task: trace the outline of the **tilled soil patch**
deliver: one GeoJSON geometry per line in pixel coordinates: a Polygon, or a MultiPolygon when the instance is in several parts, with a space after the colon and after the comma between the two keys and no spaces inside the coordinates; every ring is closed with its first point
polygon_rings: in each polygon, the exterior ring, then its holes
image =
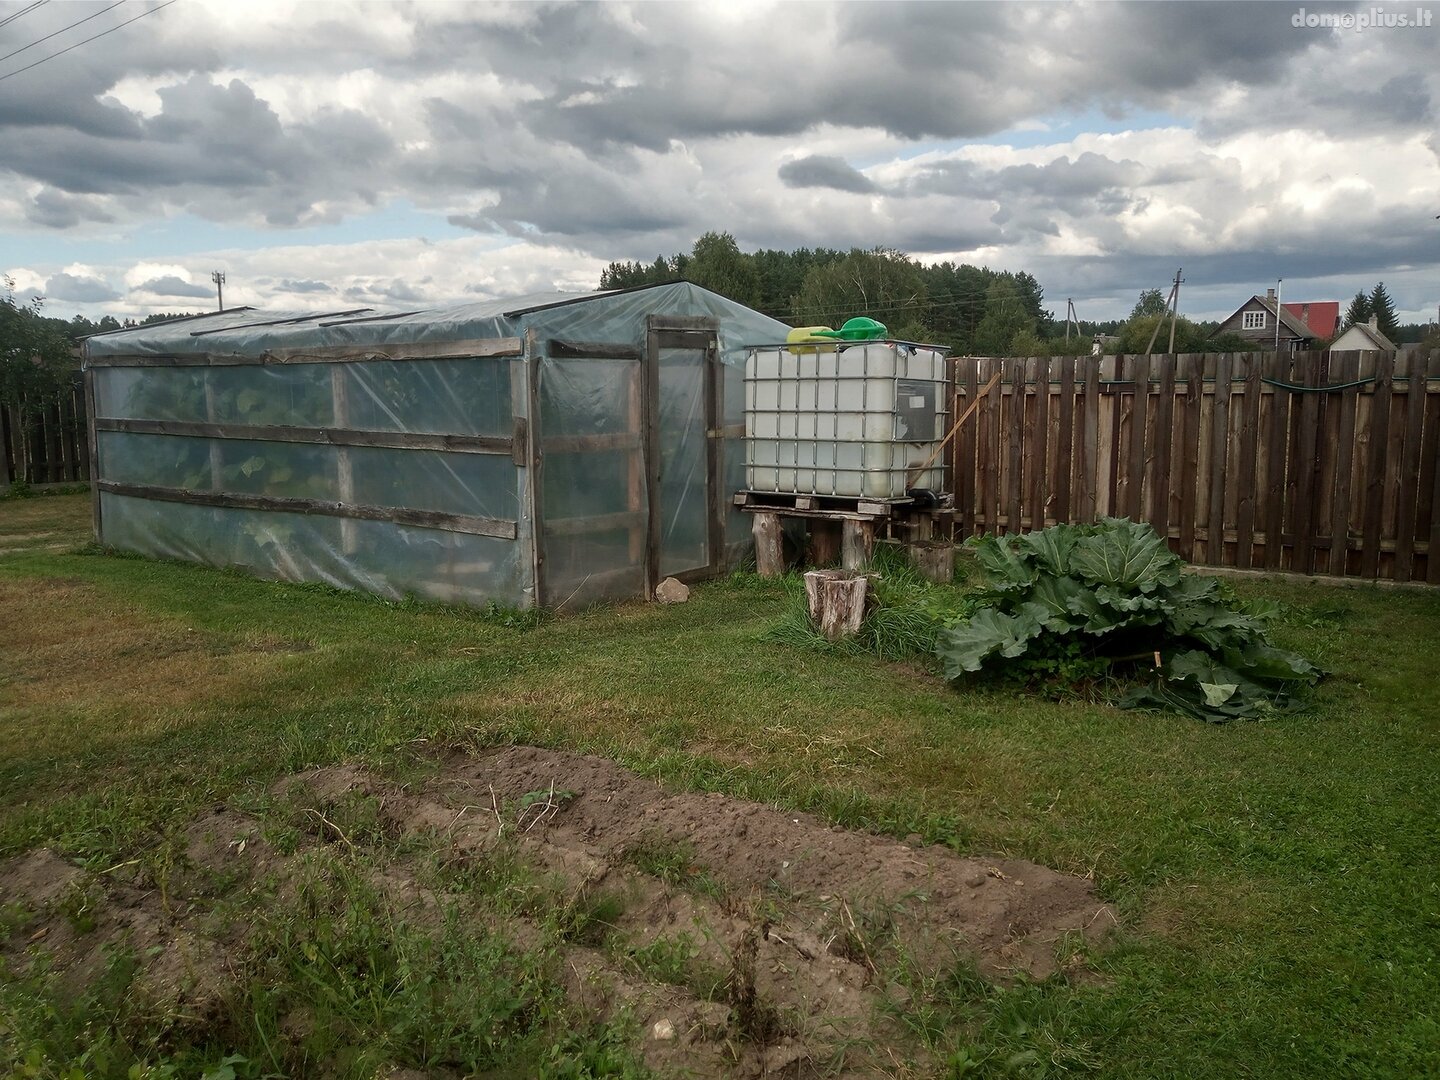
{"type": "Polygon", "coordinates": [[[89,874],[44,849],[0,865],[0,904],[28,914],[0,925],[0,958],[19,966],[40,955],[76,987],[93,977],[108,946],[127,943],[141,959],[143,991],[165,1007],[204,1024],[216,1012],[245,957],[243,926],[211,916],[220,898],[264,877],[277,904],[307,852],[321,848],[356,858],[370,884],[407,921],[441,932],[438,901],[398,851],[422,848],[456,864],[514,856],[545,881],[551,910],[524,910],[495,928],[522,951],[563,925],[555,975],[579,1014],[602,1020],[624,1017],[638,1029],[637,1053],[660,1074],[703,1076],[892,1076],[925,1055],[897,1016],[906,1010],[913,978],[960,964],[997,979],[1050,976],[1113,926],[1114,917],[1088,880],[1022,861],[976,859],[827,825],[817,818],[714,794],[673,793],[603,758],[512,746],[476,756],[452,753],[425,782],[401,786],[354,767],[327,768],[289,777],[275,788],[279,810],[303,828],[302,840],[283,855],[265,842],[256,819],[221,807],[203,815],[184,829],[179,868],[164,890],[115,872],[89,874]]]}

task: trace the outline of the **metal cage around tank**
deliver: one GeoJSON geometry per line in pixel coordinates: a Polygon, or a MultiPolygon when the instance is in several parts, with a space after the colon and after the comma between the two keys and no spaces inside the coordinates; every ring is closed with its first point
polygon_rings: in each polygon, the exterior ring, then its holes
{"type": "Polygon", "coordinates": [[[947,356],[944,347],[885,339],[859,342],[769,345],[749,349],[745,371],[746,487],[748,491],[874,500],[899,500],[916,488],[941,493],[946,487],[944,462],[934,452],[946,435],[951,399],[947,356]]]}

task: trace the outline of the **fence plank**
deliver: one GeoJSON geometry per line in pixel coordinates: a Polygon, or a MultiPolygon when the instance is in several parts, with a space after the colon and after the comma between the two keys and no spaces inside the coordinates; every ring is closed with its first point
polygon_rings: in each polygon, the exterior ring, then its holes
{"type": "Polygon", "coordinates": [[[1153,426],[1154,453],[1151,458],[1151,467],[1146,481],[1151,493],[1149,518],[1159,535],[1169,543],[1169,526],[1172,502],[1176,488],[1172,474],[1172,454],[1174,443],[1174,416],[1177,358],[1173,353],[1158,357],[1159,378],[1158,391],[1153,426]]]}
{"type": "Polygon", "coordinates": [[[1146,519],[1145,490],[1145,476],[1149,445],[1147,435],[1151,358],[1147,353],[1130,358],[1134,391],[1131,398],[1129,443],[1126,456],[1127,483],[1123,514],[1133,520],[1142,521],[1146,519]]]}
{"type": "Polygon", "coordinates": [[[1033,472],[1029,489],[1031,529],[1044,529],[1046,522],[1046,510],[1050,415],[1050,359],[1042,356],[1037,358],[1035,376],[1036,395],[1034,405],[1033,427],[1034,437],[1032,447],[1027,453],[1030,458],[1033,472]]]}
{"type": "Polygon", "coordinates": [[[1011,386],[1009,417],[1002,418],[1008,436],[1007,451],[1008,470],[1004,482],[1007,489],[1005,493],[1006,532],[1015,533],[1020,531],[1022,476],[1022,430],[1025,396],[1025,364],[1023,358],[1007,358],[1003,362],[1007,370],[1007,378],[1003,381],[1011,386]]]}
{"type": "MultiPolygon", "coordinates": [[[[1313,572],[1314,541],[1319,523],[1315,514],[1315,484],[1319,422],[1322,394],[1318,392],[1300,393],[1300,410],[1297,451],[1293,464],[1295,478],[1292,529],[1295,537],[1292,571],[1308,574],[1313,572]]],[[[1308,353],[1299,358],[1297,370],[1303,375],[1301,385],[1314,387],[1321,385],[1321,353],[1308,353]]]]}
{"type": "Polygon", "coordinates": [[[1404,437],[1397,491],[1395,554],[1393,577],[1395,581],[1411,581],[1414,575],[1414,548],[1416,537],[1416,518],[1420,468],[1420,452],[1426,390],[1422,355],[1412,352],[1407,358],[1404,437]]]}
{"type": "Polygon", "coordinates": [[[1071,522],[1071,500],[1074,471],[1078,459],[1075,437],[1075,406],[1076,402],[1075,369],[1076,358],[1072,356],[1060,357],[1060,396],[1058,405],[1059,427],[1057,441],[1055,499],[1055,517],[1058,522],[1071,522]]]}
{"type": "Polygon", "coordinates": [[[1389,451],[1390,401],[1392,386],[1393,361],[1386,354],[1370,353],[1376,371],[1370,399],[1371,405],[1366,443],[1365,497],[1360,568],[1360,576],[1373,579],[1379,576],[1383,524],[1384,486],[1389,451]]]}
{"type": "Polygon", "coordinates": [[[1194,355],[1187,354],[1177,357],[1177,375],[1184,379],[1179,421],[1178,443],[1174,451],[1178,466],[1176,518],[1178,524],[1177,553],[1189,561],[1195,561],[1195,530],[1198,477],[1198,453],[1200,401],[1203,390],[1202,376],[1194,355]]]}
{"type": "Polygon", "coordinates": [[[1226,474],[1226,462],[1229,438],[1229,402],[1232,365],[1232,353],[1222,353],[1217,357],[1212,412],[1212,437],[1210,449],[1209,478],[1210,497],[1205,561],[1211,565],[1224,565],[1224,502],[1226,474]]]}
{"type": "MultiPolygon", "coordinates": [[[[1440,439],[1433,435],[1427,441],[1430,447],[1425,459],[1433,474],[1430,486],[1430,527],[1427,551],[1426,581],[1440,586],[1440,464],[1436,464],[1440,456],[1440,439]]],[[[1430,430],[1440,435],[1440,408],[1431,417],[1430,430]]],[[[1431,355],[1431,371],[1435,371],[1440,362],[1440,348],[1431,355]]]]}
{"type": "MultiPolygon", "coordinates": [[[[1337,415],[1335,434],[1336,455],[1331,498],[1330,548],[1328,555],[1328,572],[1334,576],[1343,576],[1347,571],[1350,546],[1350,517],[1352,506],[1352,473],[1354,458],[1357,405],[1360,392],[1357,386],[1338,391],[1338,399],[1333,401],[1337,415]]],[[[1332,355],[1331,384],[1351,383],[1358,378],[1359,356],[1352,352],[1332,355]]]]}
{"type": "MultiPolygon", "coordinates": [[[[1284,518],[1286,482],[1286,465],[1289,443],[1290,393],[1275,386],[1270,395],[1270,427],[1267,434],[1266,537],[1264,564],[1267,569],[1280,569],[1284,561],[1284,518]]],[[[1271,378],[1279,373],[1268,355],[1261,360],[1271,378]]]]}
{"type": "MultiPolygon", "coordinates": [[[[1436,497],[1436,481],[1440,471],[1440,382],[1433,382],[1437,375],[1436,366],[1440,366],[1440,350],[1436,350],[1415,370],[1425,374],[1422,441],[1420,455],[1421,468],[1417,483],[1419,495],[1417,510],[1418,536],[1428,537],[1425,555],[1424,580],[1434,582],[1437,567],[1440,563],[1440,547],[1434,538],[1440,527],[1440,501],[1436,497]]],[[[1414,574],[1414,580],[1422,580],[1418,565],[1414,574]]]]}
{"type": "MultiPolygon", "coordinates": [[[[956,503],[959,514],[959,529],[967,536],[971,534],[975,512],[976,471],[975,467],[976,433],[980,420],[978,409],[957,436],[952,452],[955,463],[952,473],[956,478],[956,503]]],[[[974,402],[978,388],[976,366],[972,360],[958,360],[957,381],[964,387],[963,405],[957,397],[951,421],[952,425],[974,402]]]]}
{"type": "Polygon", "coordinates": [[[1241,370],[1233,373],[1238,376],[1243,373],[1243,385],[1236,436],[1238,455],[1236,483],[1238,493],[1236,520],[1236,567],[1244,569],[1251,568],[1253,559],[1259,427],[1262,383],[1260,362],[1252,353],[1239,358],[1241,370]]]}

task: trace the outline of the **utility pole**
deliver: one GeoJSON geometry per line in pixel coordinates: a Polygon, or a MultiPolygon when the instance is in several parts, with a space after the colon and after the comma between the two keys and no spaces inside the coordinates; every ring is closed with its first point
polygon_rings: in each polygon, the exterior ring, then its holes
{"type": "Polygon", "coordinates": [[[1172,291],[1173,301],[1171,317],[1171,323],[1167,353],[1173,354],[1174,350],[1176,326],[1178,319],[1178,299],[1180,286],[1183,281],[1181,270],[1177,268],[1172,291]]]}
{"type": "Polygon", "coordinates": [[[1067,346],[1070,340],[1071,329],[1073,324],[1077,339],[1079,335],[1078,318],[1074,305],[1073,299],[1067,299],[1066,326],[1066,335],[1065,339],[1067,346]]]}
{"type": "Polygon", "coordinates": [[[211,277],[217,288],[217,303],[218,311],[224,312],[223,299],[223,285],[225,282],[225,274],[218,270],[212,272],[211,277]]]}
{"type": "Polygon", "coordinates": [[[1158,320],[1145,350],[1147,354],[1151,353],[1161,327],[1164,323],[1166,314],[1172,315],[1171,338],[1171,349],[1173,353],[1174,325],[1174,316],[1178,310],[1178,296],[1179,284],[1184,281],[1178,268],[1166,304],[1166,308],[1158,320]]]}

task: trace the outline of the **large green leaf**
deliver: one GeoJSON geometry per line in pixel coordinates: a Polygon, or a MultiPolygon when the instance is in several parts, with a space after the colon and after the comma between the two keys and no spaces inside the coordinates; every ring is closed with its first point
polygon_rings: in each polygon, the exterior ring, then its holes
{"type": "Polygon", "coordinates": [[[1163,591],[1170,603],[1166,621],[1167,629],[1177,637],[1188,637],[1212,650],[1217,650],[1228,645],[1237,646],[1254,639],[1265,631],[1263,621],[1239,608],[1228,599],[1218,579],[1186,574],[1177,585],[1163,591]]]}
{"type": "Polygon", "coordinates": [[[1029,585],[1036,579],[1037,573],[1036,569],[1016,553],[1012,538],[987,535],[969,542],[976,552],[977,560],[985,571],[990,584],[994,589],[1002,591],[1019,589],[1029,585]]]}
{"type": "Polygon", "coordinates": [[[1128,620],[1128,616],[1101,602],[1097,597],[1096,590],[1082,585],[1076,593],[1067,600],[1067,606],[1070,612],[1081,620],[1081,627],[1086,633],[1094,635],[1104,635],[1125,625],[1128,620]]]}
{"type": "Polygon", "coordinates": [[[1072,552],[1081,535],[1081,528],[1072,525],[1061,524],[1021,535],[1019,543],[1022,551],[1028,552],[1043,571],[1053,575],[1065,575],[1069,573],[1072,552]]]}
{"type": "Polygon", "coordinates": [[[1080,628],[1085,620],[1077,616],[1069,604],[1084,588],[1070,576],[1041,576],[1037,580],[1019,609],[1041,622],[1047,630],[1063,633],[1080,628]]]}
{"type": "Polygon", "coordinates": [[[1166,610],[1167,604],[1163,595],[1149,595],[1145,593],[1128,590],[1109,585],[1100,585],[1095,591],[1096,598],[1099,602],[1116,611],[1128,614],[1158,612],[1166,610]]]}
{"type": "Polygon", "coordinates": [[[1148,524],[1134,522],[1126,519],[1108,518],[1102,520],[1105,526],[1077,539],[1070,561],[1071,572],[1089,582],[1150,593],[1164,585],[1176,585],[1180,579],[1182,562],[1148,524]]]}
{"type": "Polygon", "coordinates": [[[1012,658],[1022,655],[1031,640],[1042,632],[1042,625],[1038,620],[1026,614],[1009,615],[988,607],[978,612],[966,621],[941,631],[936,652],[944,662],[946,678],[954,679],[964,674],[979,671],[985,659],[993,655],[1012,658]]]}
{"type": "Polygon", "coordinates": [[[1298,681],[1308,683],[1317,682],[1321,671],[1306,659],[1295,653],[1260,642],[1249,642],[1239,647],[1223,649],[1221,654],[1226,666],[1241,672],[1252,679],[1278,680],[1288,682],[1298,681]]]}

